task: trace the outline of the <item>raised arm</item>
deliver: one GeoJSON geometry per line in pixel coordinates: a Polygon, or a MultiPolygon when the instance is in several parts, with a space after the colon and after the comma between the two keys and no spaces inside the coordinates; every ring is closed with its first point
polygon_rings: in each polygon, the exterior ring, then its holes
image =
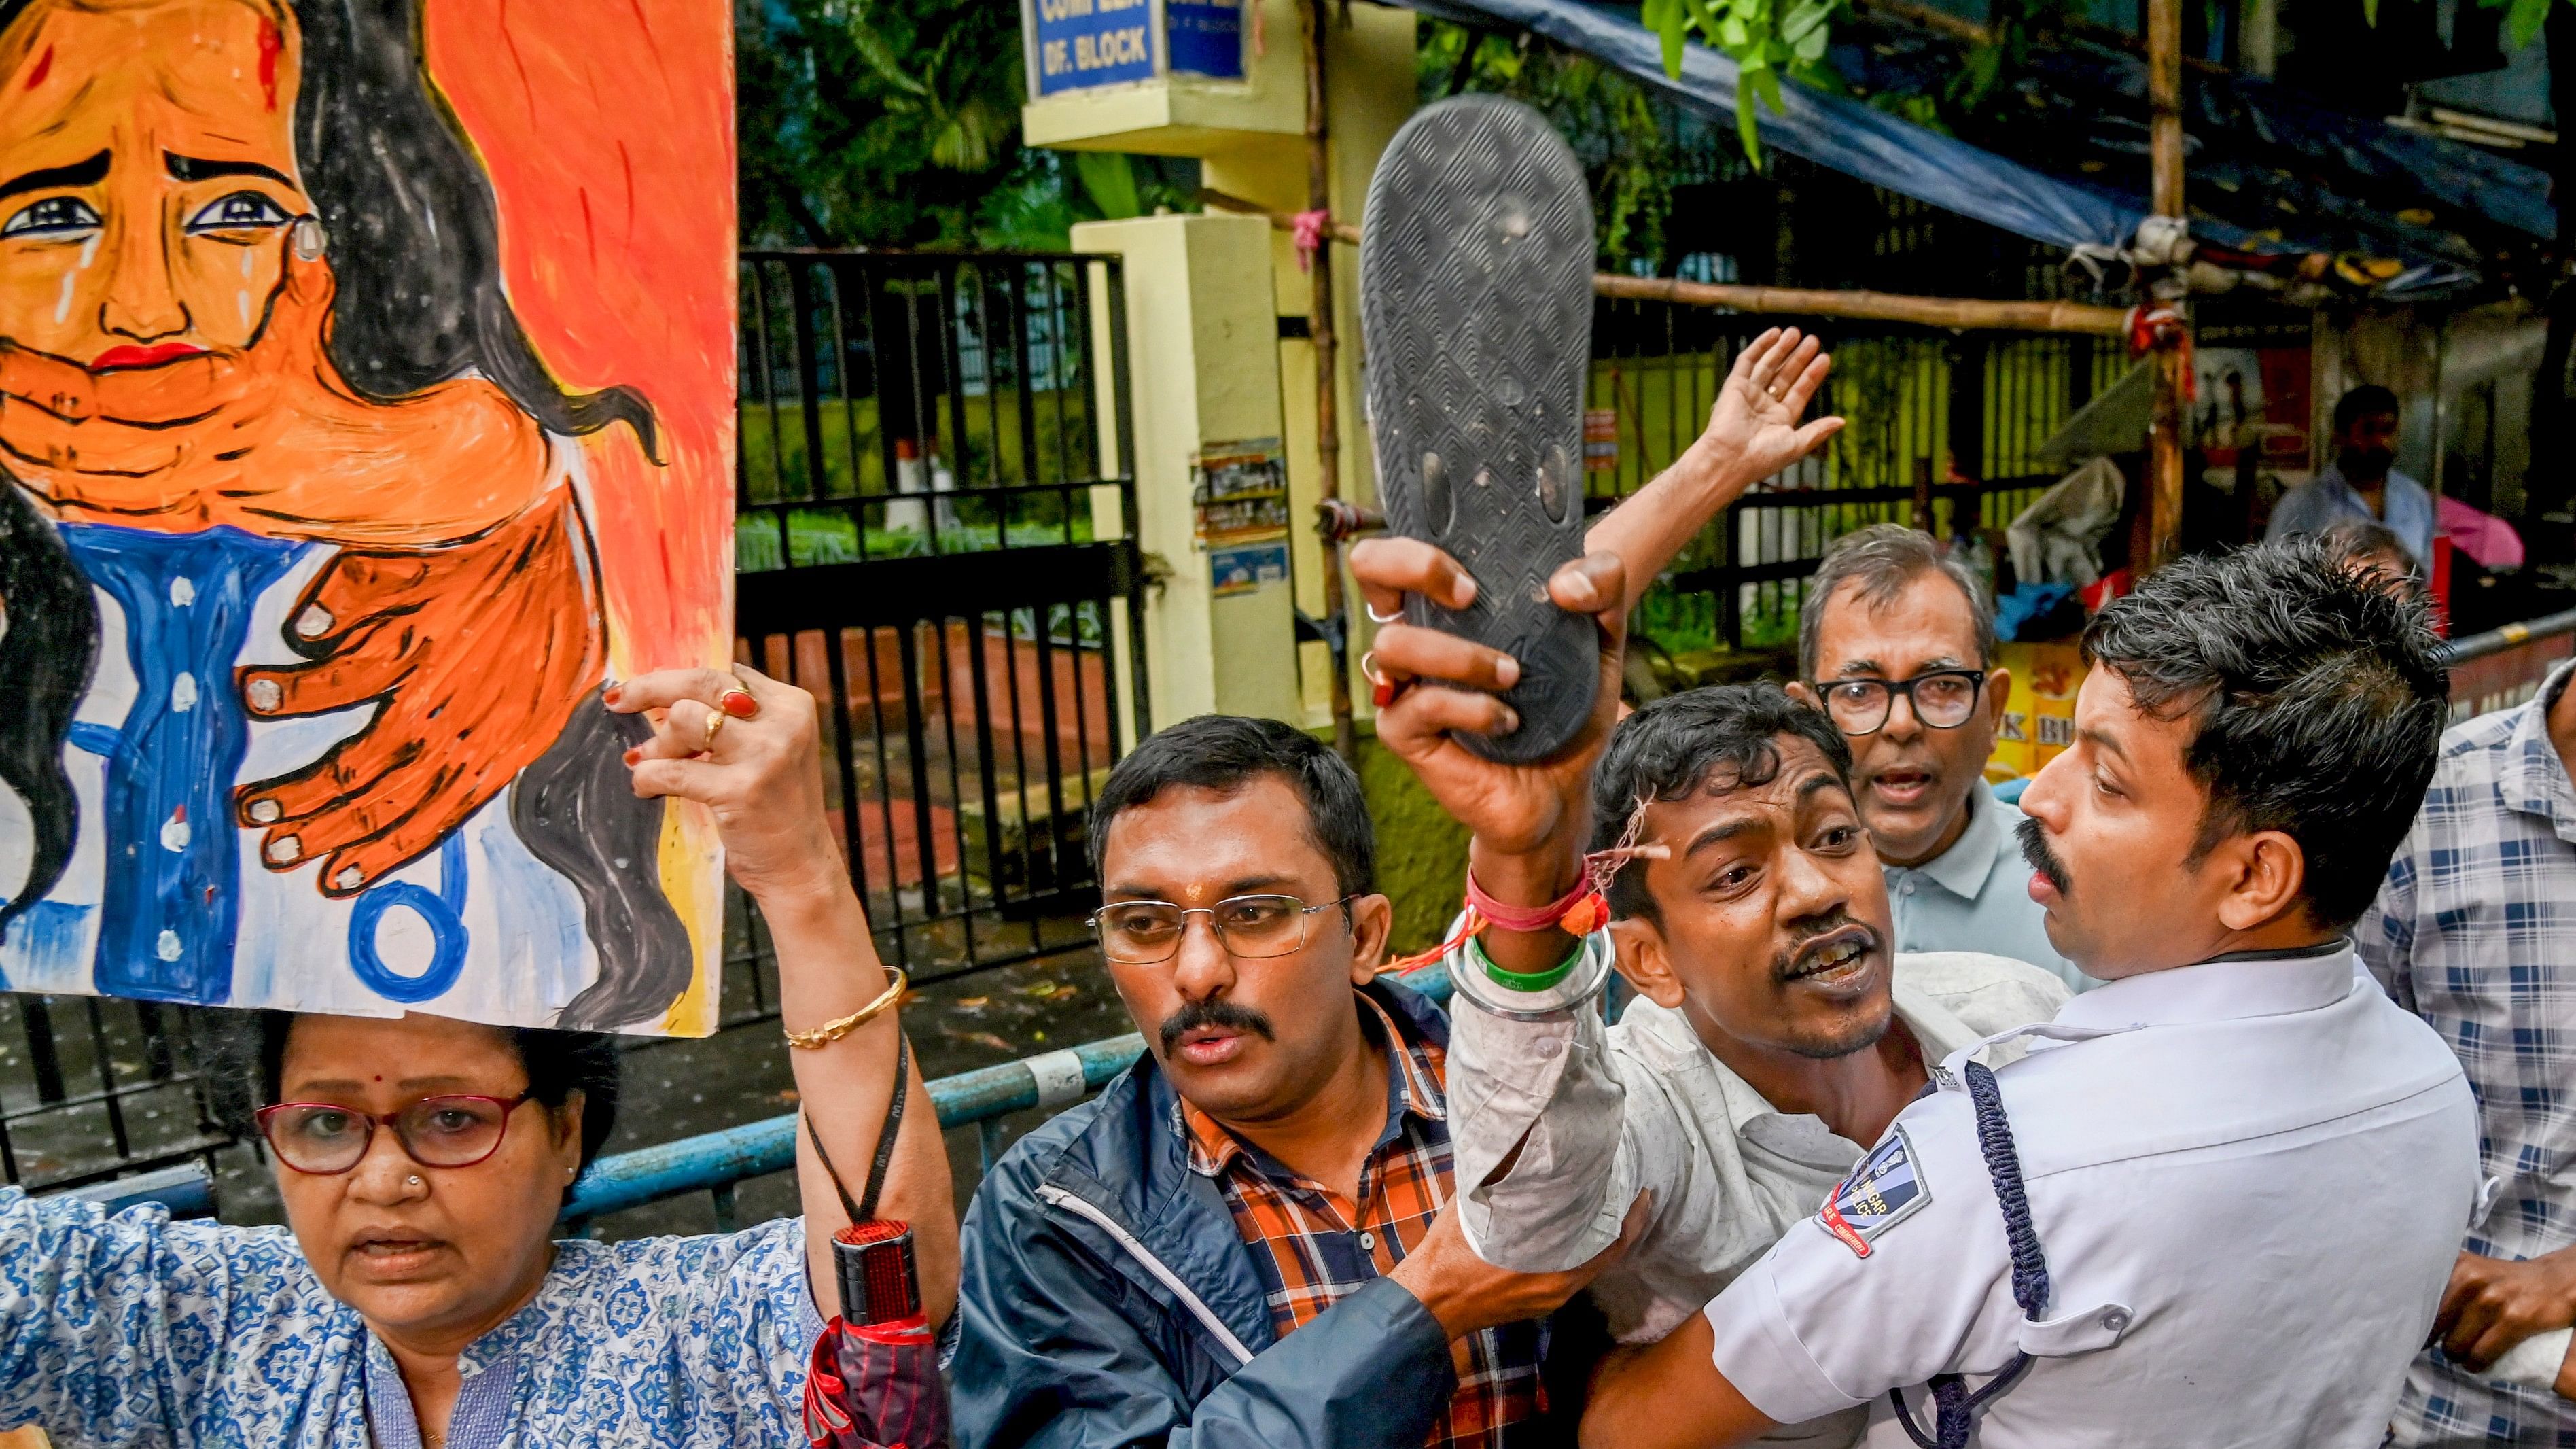
{"type": "Polygon", "coordinates": [[[1831,415],[1800,426],[1798,421],[1830,371],[1830,357],[1820,352],[1820,339],[1777,328],[1765,331],[1740,350],[1722,386],[1703,434],[1670,467],[1592,526],[1586,538],[1588,552],[1617,554],[1626,569],[1625,609],[1632,609],[1659,573],[1717,513],[1755,484],[1804,458],[1843,427],[1844,419],[1831,415]]]}
{"type": "MultiPolygon", "coordinates": [[[[828,833],[819,760],[816,702],[807,692],[740,667],[732,674],[696,669],[650,673],[610,689],[611,709],[657,713],[655,737],[630,755],[638,794],[692,799],[712,810],[727,856],[728,870],[757,903],[777,954],[783,1027],[790,1035],[813,1032],[867,1009],[893,984],[874,951],[866,915],[828,833]]],[[[852,1194],[862,1192],[892,1095],[900,1029],[897,1011],[889,1007],[821,1047],[789,1051],[802,1111],[852,1194]]],[[[933,1325],[943,1321],[955,1303],[958,1277],[957,1229],[950,1172],[925,1084],[916,1065],[877,1215],[911,1223],[926,1310],[933,1325]]],[[[828,1314],[835,1281],[830,1239],[850,1219],[807,1133],[799,1132],[798,1177],[807,1238],[809,1285],[828,1314]]]]}

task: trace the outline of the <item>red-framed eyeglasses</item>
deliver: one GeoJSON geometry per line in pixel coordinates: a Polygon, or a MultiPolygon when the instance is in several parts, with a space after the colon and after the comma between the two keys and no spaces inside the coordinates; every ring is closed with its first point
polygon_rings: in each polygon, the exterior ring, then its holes
{"type": "Polygon", "coordinates": [[[310,1175],[338,1175],[354,1169],[366,1157],[378,1127],[391,1127],[405,1152],[419,1165],[438,1168],[467,1168],[488,1159],[501,1147],[511,1113],[534,1097],[533,1089],[510,1098],[470,1095],[427,1096],[385,1117],[332,1103],[290,1102],[259,1109],[254,1118],[269,1148],[291,1169],[310,1175]]]}

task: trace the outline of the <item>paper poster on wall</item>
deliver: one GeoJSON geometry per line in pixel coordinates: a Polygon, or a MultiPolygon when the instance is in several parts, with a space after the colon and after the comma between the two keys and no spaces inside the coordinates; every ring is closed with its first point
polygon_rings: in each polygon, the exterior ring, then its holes
{"type": "Polygon", "coordinates": [[[1210,552],[1211,591],[1214,597],[1229,597],[1252,593],[1270,585],[1287,581],[1289,565],[1286,543],[1271,543],[1214,549],[1210,552]]]}
{"type": "Polygon", "coordinates": [[[729,658],[735,289],[730,7],[717,0],[0,0],[0,700],[0,986],[170,1001],[687,1034],[713,1027],[722,869],[711,826],[696,810],[633,797],[621,756],[647,726],[600,703],[607,679],[729,658]]]}
{"type": "Polygon", "coordinates": [[[1284,451],[1277,437],[1209,444],[1191,458],[1195,542],[1204,550],[1287,538],[1289,529],[1284,451]]]}

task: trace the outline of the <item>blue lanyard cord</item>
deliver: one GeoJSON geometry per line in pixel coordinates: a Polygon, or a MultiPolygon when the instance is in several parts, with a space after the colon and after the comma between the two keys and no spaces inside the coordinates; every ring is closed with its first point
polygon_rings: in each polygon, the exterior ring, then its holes
{"type": "MultiPolygon", "coordinates": [[[[2026,1319],[2037,1321],[2045,1311],[2052,1291],[2045,1259],[2031,1217],[2016,1148],[1992,1072],[1979,1062],[1968,1061],[1962,1074],[1974,1108],[1980,1145],[2004,1220],[2012,1264],[2013,1294],[2026,1319]]],[[[1897,1420],[1920,1449],[1966,1449],[1976,1414],[1987,1401],[2010,1388],[2030,1366],[2032,1356],[2024,1352],[1983,1388],[1970,1393],[1961,1374],[1949,1373],[1934,1376],[1929,1385],[1935,1410],[1935,1430],[1927,1435],[1918,1425],[1899,1388],[1889,1391],[1897,1420]]]]}

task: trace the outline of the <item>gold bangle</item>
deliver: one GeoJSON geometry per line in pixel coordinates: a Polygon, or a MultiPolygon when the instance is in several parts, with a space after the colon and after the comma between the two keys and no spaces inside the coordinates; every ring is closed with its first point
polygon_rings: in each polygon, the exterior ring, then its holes
{"type": "Polygon", "coordinates": [[[788,1044],[795,1049],[816,1050],[834,1043],[896,1004],[908,988],[908,977],[901,968],[888,968],[893,980],[878,997],[851,1014],[805,1032],[789,1030],[784,1032],[788,1044]]]}

